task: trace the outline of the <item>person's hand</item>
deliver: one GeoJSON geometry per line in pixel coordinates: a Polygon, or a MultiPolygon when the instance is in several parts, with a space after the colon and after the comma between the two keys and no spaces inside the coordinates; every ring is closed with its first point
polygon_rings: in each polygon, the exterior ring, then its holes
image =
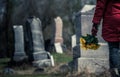
{"type": "Polygon", "coordinates": [[[91,32],[93,36],[96,36],[98,31],[98,28],[99,24],[97,24],[93,23],[92,29],[91,32]]]}

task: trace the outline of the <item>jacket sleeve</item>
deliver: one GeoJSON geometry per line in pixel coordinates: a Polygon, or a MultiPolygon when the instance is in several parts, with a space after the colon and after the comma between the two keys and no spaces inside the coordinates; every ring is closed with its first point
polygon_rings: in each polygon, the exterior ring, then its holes
{"type": "Polygon", "coordinates": [[[103,17],[106,3],[106,0],[97,0],[95,11],[92,22],[96,24],[99,24],[101,20],[103,17]]]}

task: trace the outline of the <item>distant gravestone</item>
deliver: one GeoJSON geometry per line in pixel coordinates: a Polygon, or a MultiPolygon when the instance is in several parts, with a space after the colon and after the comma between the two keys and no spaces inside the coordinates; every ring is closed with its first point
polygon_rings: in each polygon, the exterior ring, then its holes
{"type": "Polygon", "coordinates": [[[13,60],[18,62],[23,60],[27,57],[25,52],[24,51],[24,40],[23,27],[22,25],[14,25],[13,28],[14,28],[15,40],[15,50],[13,60]]]}
{"type": "Polygon", "coordinates": [[[58,53],[63,53],[62,47],[63,41],[62,34],[63,22],[61,18],[59,17],[58,17],[54,19],[55,23],[55,45],[54,43],[57,54],[58,53]]]}
{"type": "Polygon", "coordinates": [[[72,48],[76,46],[77,45],[76,42],[76,35],[73,35],[72,38],[72,48]]]}
{"type": "Polygon", "coordinates": [[[63,53],[63,51],[60,43],[55,43],[55,48],[57,53],[63,53]]]}
{"type": "MultiPolygon", "coordinates": [[[[77,68],[78,72],[82,72],[87,70],[89,73],[98,73],[106,71],[106,69],[109,69],[109,52],[107,43],[105,42],[101,36],[101,29],[102,27],[100,26],[97,38],[98,38],[100,45],[101,45],[99,49],[97,50],[84,50],[80,48],[80,54],[79,52],[80,56],[81,57],[77,58],[76,66],[77,65],[78,65],[77,68]]],[[[80,26],[81,34],[82,35],[90,34],[91,33],[92,23],[93,14],[94,14],[95,5],[85,5],[79,13],[80,13],[80,17],[79,17],[81,22],[77,22],[77,24],[80,23],[82,23],[78,26],[80,26]]],[[[78,46],[80,47],[80,45],[78,46]]]]}
{"type": "Polygon", "coordinates": [[[59,43],[57,42],[62,43],[63,43],[62,33],[63,23],[62,19],[59,17],[58,17],[54,19],[55,21],[55,43],[59,43]]]}
{"type": "Polygon", "coordinates": [[[50,54],[49,56],[48,54],[45,50],[44,45],[44,41],[42,31],[42,25],[40,19],[35,17],[31,17],[33,18],[30,18],[26,21],[30,24],[27,26],[30,26],[32,38],[33,50],[33,59],[34,57],[33,65],[38,67],[45,66],[51,66],[50,54]]]}

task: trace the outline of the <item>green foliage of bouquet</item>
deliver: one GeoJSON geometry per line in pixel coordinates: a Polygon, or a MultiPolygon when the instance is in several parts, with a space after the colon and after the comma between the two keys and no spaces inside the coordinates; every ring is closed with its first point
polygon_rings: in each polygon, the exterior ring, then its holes
{"type": "Polygon", "coordinates": [[[98,40],[95,36],[88,34],[85,36],[81,36],[80,40],[81,46],[82,49],[86,50],[89,49],[96,50],[101,46],[98,44],[98,40]]]}

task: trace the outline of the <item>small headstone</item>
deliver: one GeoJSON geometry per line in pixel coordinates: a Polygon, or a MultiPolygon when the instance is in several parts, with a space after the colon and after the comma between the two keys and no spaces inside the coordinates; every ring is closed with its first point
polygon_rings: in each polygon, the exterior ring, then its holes
{"type": "Polygon", "coordinates": [[[48,53],[49,57],[51,61],[51,65],[54,66],[55,66],[54,59],[52,55],[50,55],[49,51],[48,53]]]}
{"type": "Polygon", "coordinates": [[[55,48],[57,53],[63,53],[62,47],[60,43],[55,43],[55,48]]]}
{"type": "Polygon", "coordinates": [[[51,54],[50,58],[52,66],[55,66],[54,59],[52,55],[51,54]]]}
{"type": "Polygon", "coordinates": [[[72,38],[72,48],[76,46],[77,45],[76,40],[76,35],[73,35],[72,38]]]}
{"type": "Polygon", "coordinates": [[[24,50],[24,40],[23,27],[22,25],[15,25],[13,26],[14,30],[14,32],[15,36],[14,34],[15,38],[15,50],[13,60],[16,61],[21,61],[25,59],[26,58],[27,58],[26,54],[24,50]]]}

